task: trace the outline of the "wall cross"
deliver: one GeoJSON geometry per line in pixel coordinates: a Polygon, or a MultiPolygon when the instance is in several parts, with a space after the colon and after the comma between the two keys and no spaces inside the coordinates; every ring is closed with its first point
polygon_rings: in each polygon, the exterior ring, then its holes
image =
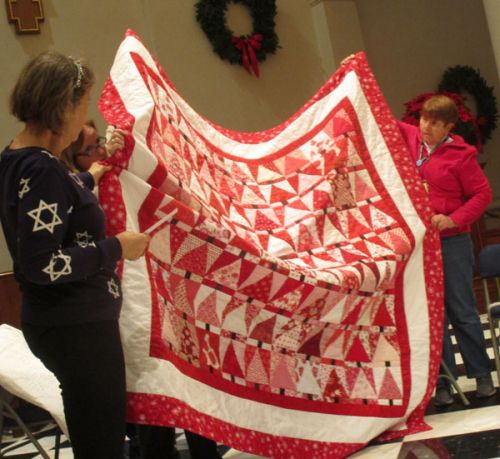
{"type": "Polygon", "coordinates": [[[18,34],[27,33],[40,33],[40,24],[44,19],[42,0],[6,0],[7,14],[9,22],[14,23],[16,27],[16,31],[18,34]]]}

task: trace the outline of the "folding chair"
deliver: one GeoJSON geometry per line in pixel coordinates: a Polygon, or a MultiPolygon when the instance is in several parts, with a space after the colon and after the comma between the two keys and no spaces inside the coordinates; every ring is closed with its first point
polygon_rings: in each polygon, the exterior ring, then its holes
{"type": "MultiPolygon", "coordinates": [[[[3,323],[0,327],[0,441],[3,430],[3,423],[4,415],[12,418],[23,431],[40,453],[44,459],[50,457],[30,430],[28,425],[24,422],[10,403],[12,396],[15,396],[49,412],[62,431],[67,435],[67,428],[65,423],[62,400],[58,382],[54,375],[32,354],[20,330],[3,323]]],[[[59,443],[58,437],[56,434],[56,457],[58,457],[59,443]]],[[[6,447],[0,451],[0,458],[6,451],[6,447]]]]}
{"type": "Polygon", "coordinates": [[[492,244],[484,247],[479,254],[479,269],[482,280],[486,306],[491,335],[492,346],[494,353],[496,369],[499,383],[500,383],[500,366],[499,343],[497,335],[500,323],[500,244],[492,244]],[[490,284],[494,284],[494,293],[490,296],[490,284]]]}
{"type": "Polygon", "coordinates": [[[452,374],[448,367],[442,358],[440,365],[440,373],[437,378],[443,378],[450,382],[459,396],[462,401],[462,403],[466,406],[470,405],[470,402],[459,385],[455,378],[452,374]]]}
{"type": "MultiPolygon", "coordinates": [[[[29,422],[24,421],[11,404],[15,397],[0,386],[0,457],[4,457],[4,455],[17,447],[17,443],[10,446],[3,446],[4,423],[6,419],[12,419],[16,424],[25,434],[29,442],[31,442],[44,459],[50,459],[50,457],[40,443],[37,437],[37,433],[32,433],[32,427],[29,422]]],[[[60,441],[60,430],[58,429],[55,436],[55,443],[54,450],[55,452],[54,459],[59,459],[60,441]]]]}

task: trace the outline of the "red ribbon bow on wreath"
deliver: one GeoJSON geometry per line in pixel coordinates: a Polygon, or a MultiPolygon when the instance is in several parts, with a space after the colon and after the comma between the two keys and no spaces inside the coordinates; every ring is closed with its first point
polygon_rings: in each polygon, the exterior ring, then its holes
{"type": "Polygon", "coordinates": [[[262,34],[255,34],[248,37],[240,37],[232,36],[231,40],[234,45],[241,51],[242,55],[242,63],[243,67],[248,71],[246,72],[252,73],[252,68],[255,75],[259,78],[259,73],[258,60],[255,51],[261,49],[263,37],[262,34]]]}

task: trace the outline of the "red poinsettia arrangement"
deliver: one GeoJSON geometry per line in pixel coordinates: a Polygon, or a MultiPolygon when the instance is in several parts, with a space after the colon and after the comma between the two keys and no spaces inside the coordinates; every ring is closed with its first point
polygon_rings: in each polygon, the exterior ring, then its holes
{"type": "Polygon", "coordinates": [[[475,146],[480,152],[482,149],[482,140],[480,131],[481,119],[474,116],[465,104],[465,98],[462,94],[446,91],[441,92],[426,92],[421,94],[410,101],[405,103],[406,111],[402,119],[405,122],[415,125],[419,124],[420,113],[422,106],[427,99],[437,94],[442,94],[451,98],[455,103],[458,109],[459,118],[452,132],[462,136],[467,143],[475,146]]]}

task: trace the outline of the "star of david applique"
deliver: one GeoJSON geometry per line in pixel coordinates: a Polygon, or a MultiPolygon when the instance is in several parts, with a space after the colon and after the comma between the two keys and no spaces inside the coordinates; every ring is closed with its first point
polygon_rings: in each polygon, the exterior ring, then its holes
{"type": "Polygon", "coordinates": [[[29,184],[30,178],[24,178],[20,179],[20,189],[18,193],[19,200],[20,199],[22,199],[26,193],[28,193],[30,190],[29,184]]]}
{"type": "Polygon", "coordinates": [[[71,177],[76,183],[78,185],[82,188],[86,187],[85,186],[83,182],[78,175],[75,174],[71,172],[69,174],[71,177]]]}
{"type": "Polygon", "coordinates": [[[42,271],[48,274],[50,278],[51,282],[53,282],[59,278],[63,276],[68,275],[72,273],[71,264],[71,257],[68,255],[64,255],[60,249],[56,254],[53,254],[51,258],[49,263],[42,271]]]}
{"type": "Polygon", "coordinates": [[[44,200],[40,200],[38,208],[31,210],[26,214],[35,220],[32,232],[35,232],[43,230],[47,230],[53,235],[55,226],[62,224],[62,221],[57,214],[58,203],[48,204],[44,200]],[[44,221],[48,217],[49,221],[44,221]]]}
{"type": "Polygon", "coordinates": [[[70,214],[72,214],[73,210],[73,206],[70,206],[67,211],[68,216],[70,214]]]}
{"type": "Polygon", "coordinates": [[[93,246],[94,248],[96,243],[92,242],[92,236],[87,233],[87,231],[86,231],[82,233],[76,233],[76,237],[74,240],[75,243],[81,247],[84,248],[88,246],[93,246]]]}
{"type": "Polygon", "coordinates": [[[119,288],[114,279],[110,279],[107,283],[109,293],[116,299],[120,297],[120,293],[119,288]]]}

